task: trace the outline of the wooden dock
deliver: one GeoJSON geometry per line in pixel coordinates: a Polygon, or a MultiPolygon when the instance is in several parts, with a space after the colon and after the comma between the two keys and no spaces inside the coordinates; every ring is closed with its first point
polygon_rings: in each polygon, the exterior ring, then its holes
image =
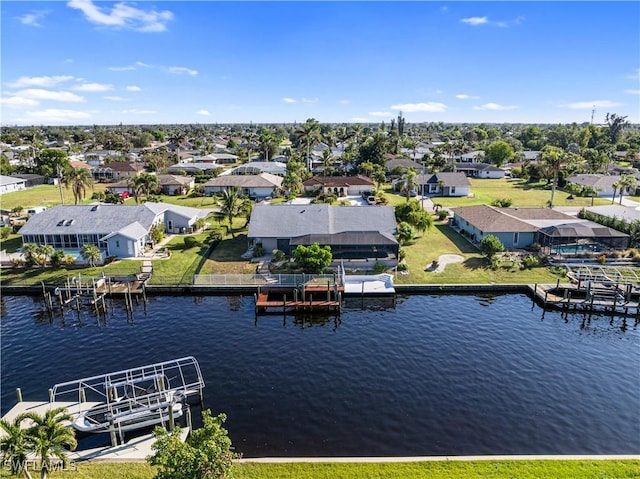
{"type": "Polygon", "coordinates": [[[596,312],[607,312],[613,314],[638,317],[640,313],[640,292],[631,284],[588,283],[576,284],[562,284],[558,283],[554,285],[533,285],[532,290],[534,298],[546,308],[568,311],[595,313],[596,312]]]}
{"type": "Polygon", "coordinates": [[[259,287],[258,292],[255,296],[255,308],[256,314],[269,314],[323,311],[328,312],[340,313],[342,306],[342,297],[344,293],[344,286],[337,283],[318,284],[308,283],[298,287],[286,286],[277,286],[259,287]]]}

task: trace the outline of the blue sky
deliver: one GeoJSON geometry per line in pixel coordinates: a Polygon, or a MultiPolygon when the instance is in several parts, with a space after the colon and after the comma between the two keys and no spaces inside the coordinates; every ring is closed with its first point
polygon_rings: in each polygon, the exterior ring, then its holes
{"type": "Polygon", "coordinates": [[[41,2],[5,1],[1,2],[1,112],[3,125],[187,123],[300,123],[311,117],[323,122],[387,122],[401,111],[408,122],[471,122],[564,123],[589,121],[595,106],[595,123],[602,123],[607,112],[628,115],[629,122],[640,123],[640,2],[249,2],[179,1],[100,2],[87,0],[41,2]]]}

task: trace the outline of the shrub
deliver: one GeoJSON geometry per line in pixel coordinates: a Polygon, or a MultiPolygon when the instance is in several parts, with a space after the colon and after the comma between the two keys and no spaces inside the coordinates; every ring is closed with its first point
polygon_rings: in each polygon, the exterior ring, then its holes
{"type": "Polygon", "coordinates": [[[188,249],[194,247],[198,245],[198,243],[197,239],[193,236],[187,236],[183,238],[185,249],[188,249]]]}
{"type": "Polygon", "coordinates": [[[407,271],[408,269],[408,265],[405,263],[399,263],[397,266],[397,271],[407,271]]]}
{"type": "Polygon", "coordinates": [[[491,204],[493,205],[491,206],[502,207],[510,207],[513,203],[512,199],[508,198],[501,198],[494,200],[491,204]]]}
{"type": "Polygon", "coordinates": [[[285,253],[282,251],[278,249],[274,249],[272,252],[273,257],[276,262],[280,262],[285,260],[285,253]]]}
{"type": "Polygon", "coordinates": [[[492,235],[487,235],[480,243],[480,248],[481,252],[490,258],[492,258],[499,252],[505,251],[504,244],[496,236],[492,235]]]}
{"type": "Polygon", "coordinates": [[[531,255],[527,255],[522,259],[522,263],[525,268],[528,269],[539,266],[540,262],[539,258],[535,256],[531,255]]]}
{"type": "Polygon", "coordinates": [[[0,239],[2,240],[6,240],[11,232],[12,231],[11,227],[7,226],[4,226],[0,228],[0,239]]]}
{"type": "Polygon", "coordinates": [[[449,214],[449,211],[440,209],[436,213],[438,220],[442,221],[448,218],[449,214]]]}
{"type": "Polygon", "coordinates": [[[387,268],[385,264],[378,262],[377,261],[374,265],[373,270],[376,274],[379,274],[385,272],[387,268]]]}
{"type": "Polygon", "coordinates": [[[406,258],[406,250],[402,249],[400,249],[399,254],[399,260],[402,261],[406,258]]]}
{"type": "Polygon", "coordinates": [[[607,261],[607,257],[605,254],[601,254],[603,255],[598,256],[596,260],[597,262],[601,264],[605,264],[607,261]]]}
{"type": "Polygon", "coordinates": [[[260,244],[259,244],[255,246],[253,250],[253,257],[260,257],[264,256],[265,252],[265,251],[262,245],[260,244]]]}

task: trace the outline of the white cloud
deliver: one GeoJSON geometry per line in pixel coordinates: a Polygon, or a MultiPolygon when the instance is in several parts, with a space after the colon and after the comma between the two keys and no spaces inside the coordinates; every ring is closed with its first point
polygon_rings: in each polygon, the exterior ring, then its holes
{"type": "Polygon", "coordinates": [[[514,105],[506,106],[495,103],[486,103],[486,104],[479,106],[474,106],[473,109],[476,110],[490,110],[494,111],[511,110],[516,109],[519,107],[514,105]]]}
{"type": "Polygon", "coordinates": [[[627,89],[629,90],[625,90],[625,93],[632,95],[640,95],[640,90],[636,89],[627,89]]]}
{"type": "Polygon", "coordinates": [[[425,103],[412,103],[392,105],[390,108],[394,110],[400,110],[407,113],[416,112],[443,112],[447,110],[447,105],[437,102],[429,102],[425,103]]]}
{"type": "Polygon", "coordinates": [[[636,69],[635,73],[630,75],[628,75],[624,78],[631,79],[640,79],[640,68],[639,68],[637,69],[636,69]]]}
{"type": "Polygon", "coordinates": [[[92,92],[101,92],[113,90],[113,86],[109,84],[93,83],[85,83],[80,85],[72,88],[77,91],[92,92]]]}
{"type": "Polygon", "coordinates": [[[15,93],[15,95],[23,98],[35,100],[46,100],[77,103],[86,101],[83,97],[70,92],[62,91],[54,91],[42,89],[24,89],[15,93]]]}
{"type": "Polygon", "coordinates": [[[282,101],[286,103],[296,103],[297,101],[297,100],[292,98],[286,97],[281,99],[283,100],[282,101]]]}
{"type": "Polygon", "coordinates": [[[468,99],[479,99],[479,96],[474,96],[466,94],[457,94],[456,93],[455,98],[463,100],[468,99]]]}
{"type": "Polygon", "coordinates": [[[567,104],[563,104],[559,105],[561,108],[578,109],[606,108],[619,106],[622,104],[607,100],[596,100],[594,101],[588,101],[578,102],[567,104]]]}
{"type": "Polygon", "coordinates": [[[367,118],[361,117],[355,117],[351,118],[352,123],[353,122],[360,123],[364,122],[368,122],[371,121],[367,118]]]}
{"type": "Polygon", "coordinates": [[[195,76],[198,75],[198,71],[190,68],[173,66],[168,68],[168,72],[175,74],[187,74],[191,76],[195,76]]]}
{"type": "Polygon", "coordinates": [[[104,96],[103,99],[111,101],[130,101],[130,99],[118,96],[104,96]]]}
{"type": "Polygon", "coordinates": [[[211,113],[207,110],[202,109],[198,111],[197,114],[207,116],[211,115],[209,114],[211,113]]]}
{"type": "Polygon", "coordinates": [[[394,116],[394,113],[378,111],[373,111],[375,112],[368,112],[369,117],[370,116],[377,117],[385,117],[394,116]]]}
{"type": "Polygon", "coordinates": [[[464,18],[460,20],[463,24],[464,23],[474,26],[485,24],[488,22],[488,17],[484,16],[482,17],[472,17],[464,18]]]}
{"type": "Polygon", "coordinates": [[[93,0],[70,0],[67,4],[68,7],[80,10],[84,13],[86,19],[92,23],[103,26],[129,29],[144,32],[161,32],[166,30],[166,24],[173,19],[173,13],[166,10],[160,11],[150,10],[146,11],[123,3],[116,3],[110,10],[106,7],[99,7],[93,4],[93,0]]]}
{"type": "Polygon", "coordinates": [[[122,110],[122,112],[120,113],[127,114],[153,114],[158,113],[154,110],[136,109],[129,109],[127,110],[122,110]]]}
{"type": "Polygon", "coordinates": [[[339,103],[343,105],[346,105],[351,103],[351,101],[347,99],[342,99],[344,100],[340,100],[339,103]]]}
{"type": "Polygon", "coordinates": [[[6,105],[7,107],[14,108],[18,108],[32,106],[36,106],[40,103],[36,100],[19,96],[9,96],[11,97],[1,98],[0,100],[0,104],[6,105]]]}
{"type": "Polygon", "coordinates": [[[300,100],[304,103],[316,103],[320,100],[316,97],[311,99],[303,98],[300,100]]]}
{"type": "Polygon", "coordinates": [[[472,17],[464,18],[460,19],[460,22],[473,26],[486,25],[497,27],[505,28],[516,25],[519,25],[525,21],[525,17],[519,16],[512,20],[500,21],[490,21],[486,15],[481,17],[472,17]]]}
{"type": "Polygon", "coordinates": [[[40,11],[34,11],[25,14],[21,16],[15,17],[24,25],[33,26],[37,27],[41,27],[40,21],[50,12],[46,10],[42,10],[40,11]]]}
{"type": "Polygon", "coordinates": [[[134,66],[126,66],[122,67],[108,67],[108,70],[113,71],[131,71],[136,69],[136,67],[134,66]]]}
{"type": "Polygon", "coordinates": [[[36,122],[45,124],[56,123],[62,123],[91,118],[91,114],[84,111],[61,109],[47,109],[39,111],[32,111],[26,112],[27,117],[16,119],[20,123],[36,122]]]}
{"type": "Polygon", "coordinates": [[[130,86],[126,86],[126,90],[129,91],[133,92],[137,92],[141,91],[141,88],[139,86],[133,85],[128,85],[130,86]]]}
{"type": "Polygon", "coordinates": [[[73,63],[75,61],[71,58],[68,58],[64,60],[64,63],[69,64],[69,63],[73,63]]]}
{"type": "Polygon", "coordinates": [[[26,77],[24,76],[13,82],[7,82],[6,85],[10,87],[21,88],[30,86],[49,87],[53,86],[60,83],[72,80],[75,77],[71,76],[50,76],[30,77],[26,77]]]}

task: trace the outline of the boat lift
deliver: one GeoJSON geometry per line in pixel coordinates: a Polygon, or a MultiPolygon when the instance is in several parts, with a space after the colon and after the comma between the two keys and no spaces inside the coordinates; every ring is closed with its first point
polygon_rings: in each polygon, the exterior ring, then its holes
{"type": "Polygon", "coordinates": [[[199,395],[201,404],[203,399],[202,391],[205,385],[198,362],[194,357],[190,356],[172,360],[57,384],[50,391],[50,403],[73,402],[77,407],[68,409],[73,418],[73,428],[83,432],[110,432],[114,444],[116,430],[122,443],[124,432],[135,430],[155,424],[168,424],[171,429],[175,417],[182,415],[182,406],[191,396],[199,395]],[[96,404],[88,408],[87,404],[96,404]]]}

